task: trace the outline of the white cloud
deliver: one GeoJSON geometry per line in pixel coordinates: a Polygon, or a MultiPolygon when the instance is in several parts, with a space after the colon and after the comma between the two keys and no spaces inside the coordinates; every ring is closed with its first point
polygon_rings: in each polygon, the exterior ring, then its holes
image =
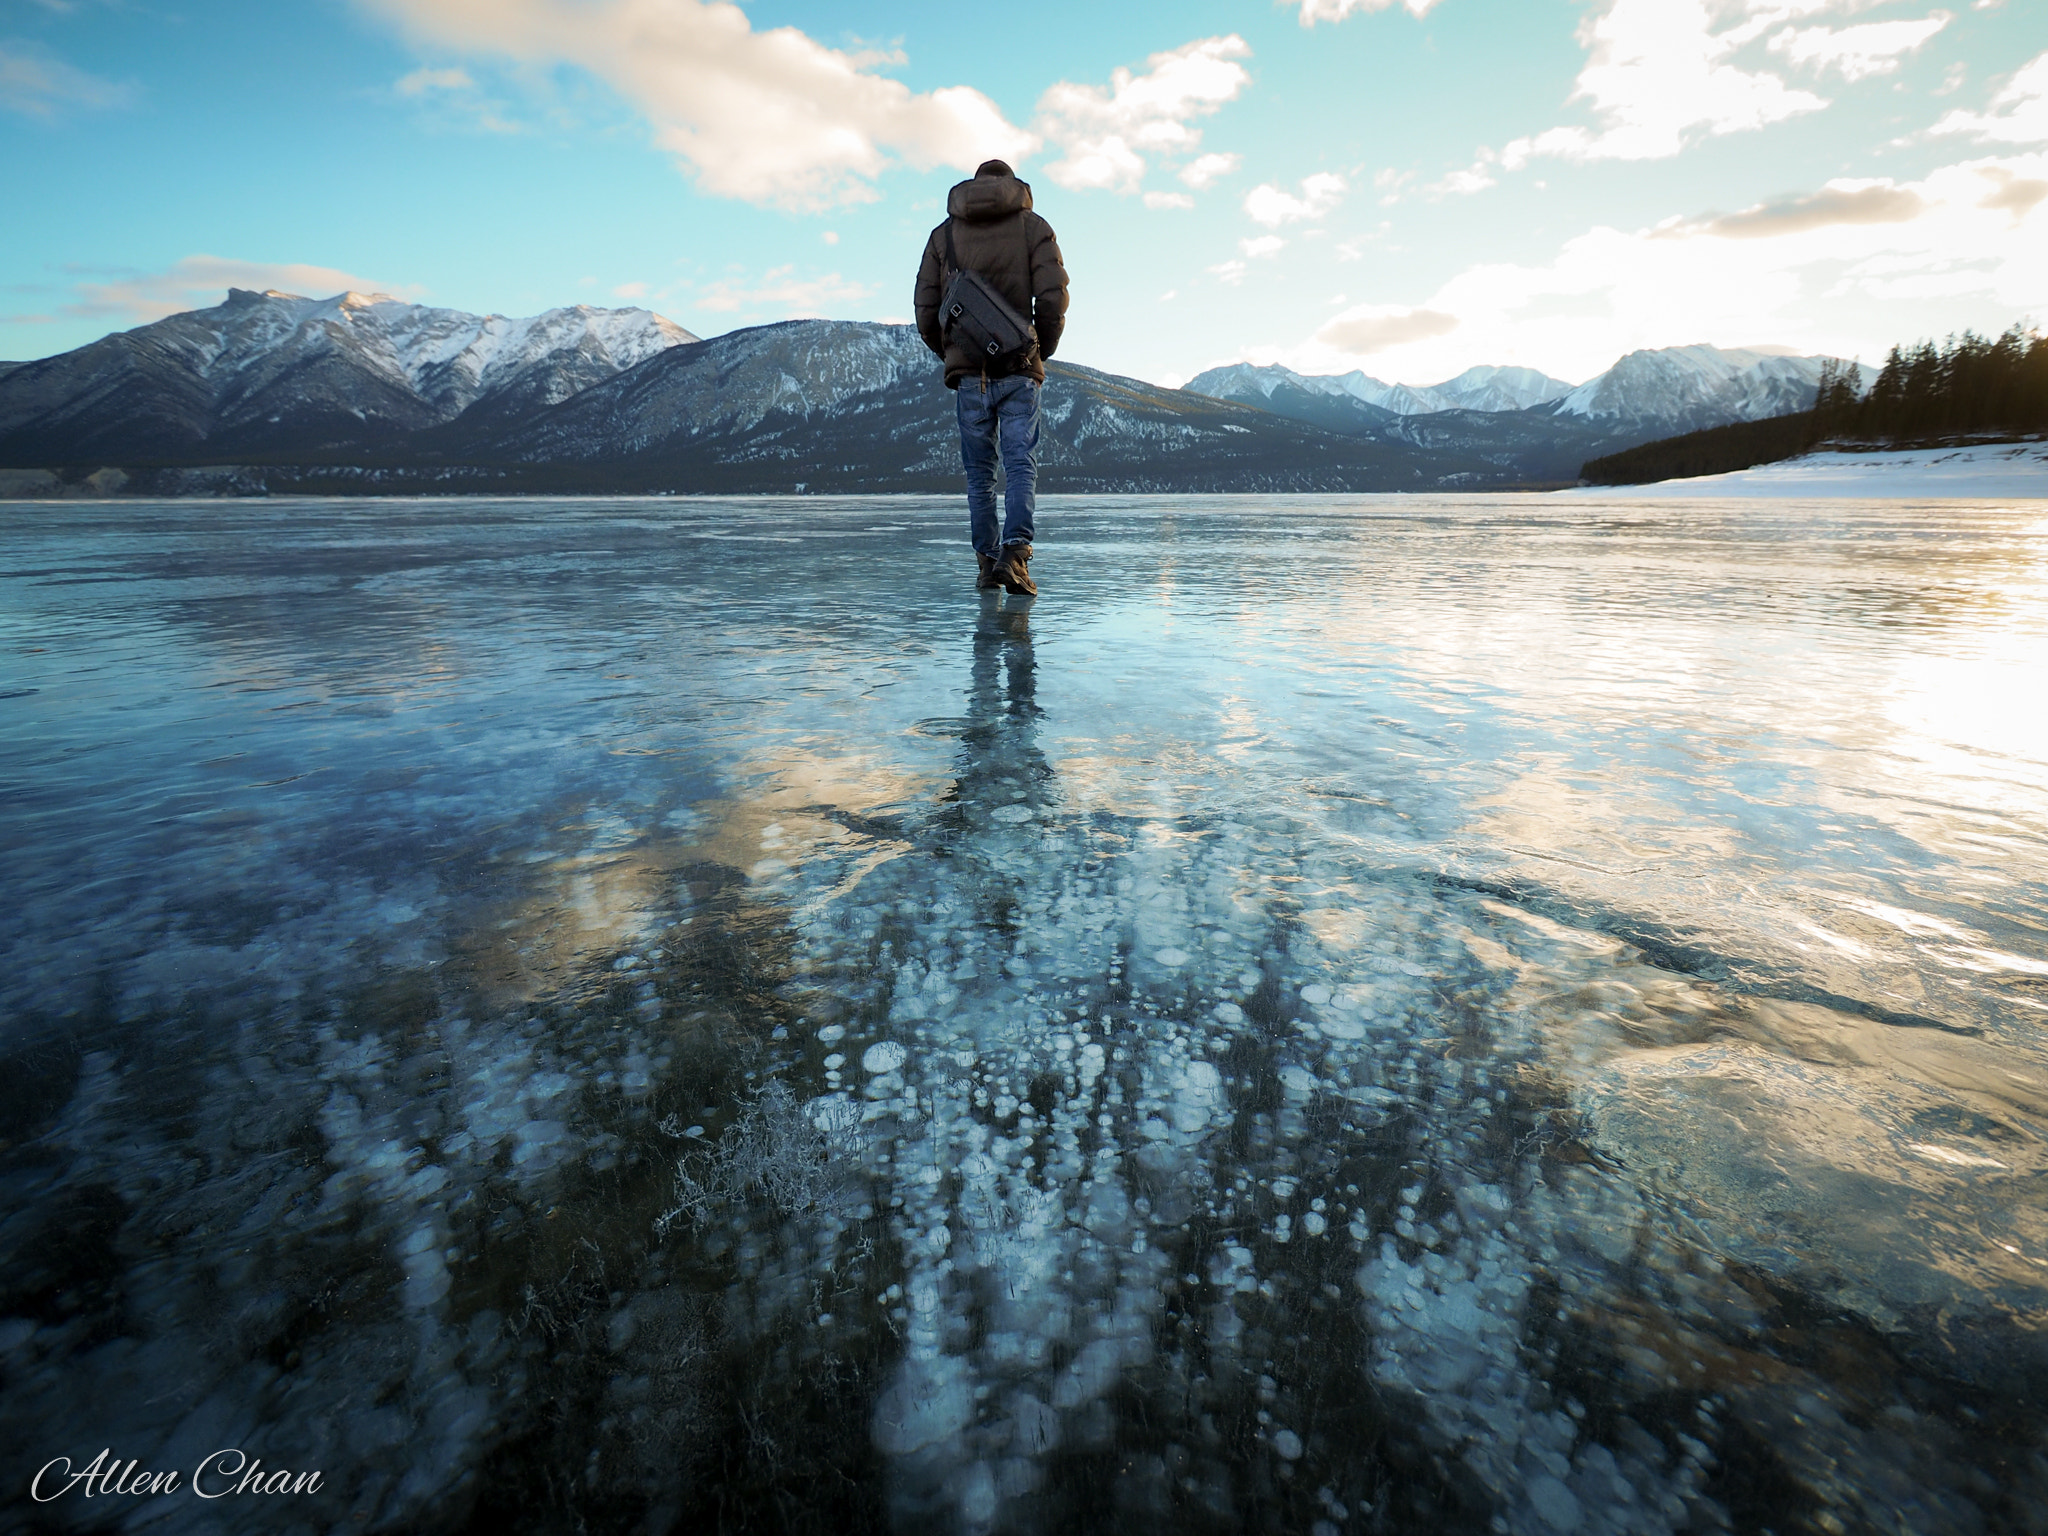
{"type": "MultiPolygon", "coordinates": [[[[1454,171],[1438,181],[1427,186],[1424,190],[1433,197],[1470,195],[1489,189],[1497,184],[1497,178],[1486,161],[1482,161],[1471,167],[1454,171]]],[[[1392,203],[1398,199],[1391,196],[1382,199],[1383,203],[1392,203]]]]}
{"type": "MultiPolygon", "coordinates": [[[[1077,190],[1109,190],[1127,194],[1139,192],[1150,158],[1194,155],[1202,136],[1191,120],[1211,114],[1240,94],[1252,78],[1240,61],[1252,52],[1240,36],[1204,38],[1150,57],[1144,75],[1120,67],[1114,71],[1108,88],[1062,81],[1049,88],[1039,101],[1034,128],[1062,152],[1046,173],[1060,186],[1077,190]]],[[[1206,163],[1210,168],[1187,183],[1199,187],[1235,166],[1236,156],[1204,156],[1187,167],[1188,173],[1206,163]]]]}
{"type": "Polygon", "coordinates": [[[1751,130],[1826,107],[1824,99],[1788,85],[1774,74],[1737,67],[1731,56],[1760,36],[1760,29],[1815,6],[1805,0],[1733,0],[1733,9],[1748,19],[1717,31],[1713,21],[1728,8],[1702,0],[1610,0],[1583,20],[1578,36],[1591,55],[1578,77],[1572,100],[1588,102],[1599,122],[1598,130],[1566,124],[1512,142],[1499,152],[1498,161],[1512,171],[1541,155],[1580,161],[1656,159],[1678,155],[1693,134],[1718,135],[1751,130]]]}
{"type": "Polygon", "coordinates": [[[643,281],[632,281],[615,286],[612,291],[615,297],[636,301],[646,297],[651,291],[649,284],[643,281]]]}
{"type": "Polygon", "coordinates": [[[1036,146],[1032,135],[1008,122],[988,96],[963,85],[919,93],[875,70],[894,57],[830,49],[792,26],[756,32],[744,11],[727,0],[358,0],[413,37],[436,47],[509,59],[528,66],[573,65],[603,80],[647,117],[657,146],[675,155],[709,193],[806,209],[874,198],[873,179],[898,160],[923,170],[942,165],[968,170],[985,157],[1020,158],[1036,146]]]}
{"type": "Polygon", "coordinates": [[[1261,259],[1273,256],[1286,246],[1286,240],[1276,235],[1268,235],[1244,239],[1240,243],[1240,250],[1245,257],[1253,259],[1261,259]]]}
{"type": "Polygon", "coordinates": [[[1668,226],[1659,231],[1667,237],[1701,232],[1732,238],[1770,238],[1838,224],[1904,223],[1918,217],[1928,206],[1918,193],[1884,179],[1858,181],[1845,179],[1831,182],[1818,192],[1755,205],[1732,214],[1715,216],[1693,224],[1668,226]]]}
{"type": "Polygon", "coordinates": [[[467,70],[457,67],[420,67],[394,82],[393,93],[402,100],[410,101],[487,132],[502,134],[518,134],[525,130],[505,102],[488,97],[467,70]]]}
{"type": "Polygon", "coordinates": [[[1172,209],[1192,209],[1195,205],[1194,198],[1186,194],[1160,191],[1148,191],[1143,194],[1143,203],[1146,208],[1155,210],[1172,209]]]}
{"type": "Polygon", "coordinates": [[[1321,218],[1335,207],[1347,188],[1342,176],[1327,172],[1318,172],[1303,179],[1298,197],[1270,184],[1262,184],[1247,194],[1244,204],[1246,213],[1260,226],[1271,229],[1290,223],[1321,218]]]}
{"type": "Polygon", "coordinates": [[[2044,52],[2022,67],[1991,101],[1992,112],[1981,114],[1957,110],[1944,117],[1931,131],[1938,134],[1970,134],[1981,140],[2011,143],[2048,143],[2048,52],[2044,52]]]}
{"type": "Polygon", "coordinates": [[[476,83],[466,70],[459,68],[441,68],[421,67],[395,81],[394,90],[400,97],[418,98],[434,92],[475,90],[476,83]]]}
{"type": "Polygon", "coordinates": [[[1895,71],[1903,55],[1913,52],[1946,27],[1952,16],[1939,10],[1920,20],[1871,23],[1840,29],[1821,27],[1782,30],[1771,37],[1767,47],[1796,65],[1835,70],[1850,82],[1895,71]]]}
{"type": "Polygon", "coordinates": [[[1704,341],[1727,347],[1774,341],[1805,351],[1878,357],[1890,343],[1972,324],[1999,329],[2015,317],[2048,314],[2048,151],[1957,163],[1913,181],[1845,181],[1729,215],[1676,219],[1633,232],[1597,227],[1566,242],[1546,264],[1478,264],[1455,275],[1418,306],[1363,306],[1344,312],[1299,345],[1255,354],[1255,361],[1281,361],[1306,373],[1342,372],[1370,354],[1378,376],[1426,380],[1449,376],[1476,363],[1528,364],[1564,378],[1587,378],[1630,350],[1704,341]],[[1456,327],[1400,333],[1421,314],[1456,318],[1456,327]]]}
{"type": "Polygon", "coordinates": [[[2048,181],[2016,175],[2011,169],[2000,166],[1986,166],[1985,173],[1992,186],[1979,203],[1981,208],[2009,211],[2016,220],[2024,217],[2048,197],[2048,181]]]}
{"type": "Polygon", "coordinates": [[[270,289],[323,298],[350,291],[411,296],[417,288],[385,284],[337,269],[308,264],[254,262],[201,254],[185,257],[161,272],[121,274],[107,281],[80,283],[77,301],[65,307],[65,313],[76,316],[114,316],[140,325],[185,310],[208,307],[224,302],[227,288],[270,289]]]}
{"type": "Polygon", "coordinates": [[[1239,285],[1248,270],[1246,262],[1240,259],[1232,259],[1206,269],[1223,283],[1231,285],[1239,285]]]}
{"type": "Polygon", "coordinates": [[[1341,21],[1355,13],[1370,13],[1390,8],[1398,2],[1412,14],[1420,19],[1440,0],[1298,0],[1300,7],[1300,24],[1308,28],[1320,21],[1341,21]]]}
{"type": "Polygon", "coordinates": [[[836,272],[814,279],[798,279],[791,264],[766,271],[759,282],[751,285],[723,279],[701,288],[696,301],[699,308],[716,313],[746,312],[768,314],[776,318],[825,318],[828,310],[856,306],[874,294],[873,287],[848,280],[836,272]]]}
{"type": "Polygon", "coordinates": [[[1317,332],[1314,341],[1326,350],[1348,357],[1362,357],[1448,334],[1460,325],[1458,317],[1435,309],[1369,304],[1351,307],[1330,318],[1317,332]]]}
{"type": "Polygon", "coordinates": [[[79,70],[32,43],[9,39],[0,43],[0,108],[40,120],[53,120],[69,109],[103,110],[125,106],[133,102],[133,88],[79,70]]]}
{"type": "Polygon", "coordinates": [[[1242,162],[1240,154],[1211,152],[1200,155],[1177,174],[1183,183],[1196,190],[1203,190],[1225,176],[1234,173],[1242,162]]]}

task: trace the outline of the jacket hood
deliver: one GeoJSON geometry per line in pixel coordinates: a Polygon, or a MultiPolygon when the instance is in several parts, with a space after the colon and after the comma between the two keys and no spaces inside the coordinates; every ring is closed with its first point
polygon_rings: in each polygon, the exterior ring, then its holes
{"type": "Polygon", "coordinates": [[[972,223],[986,223],[1032,209],[1031,186],[1012,175],[979,175],[952,186],[947,199],[947,215],[972,223]]]}

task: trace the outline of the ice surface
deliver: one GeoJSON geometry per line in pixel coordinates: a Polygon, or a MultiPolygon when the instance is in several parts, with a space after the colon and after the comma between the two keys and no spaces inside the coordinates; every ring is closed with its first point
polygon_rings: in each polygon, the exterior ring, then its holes
{"type": "MultiPolygon", "coordinates": [[[[1764,1494],[1817,1530],[2018,1530],[2043,1493],[2040,1318],[2048,1314],[2048,1065],[2039,1035],[2048,958],[2048,733],[2021,701],[2048,654],[2048,560],[2032,508],[1047,498],[1037,604],[974,595],[951,502],[193,503],[0,507],[9,531],[0,815],[9,850],[0,1078],[0,1345],[8,1471],[107,1447],[169,1468],[228,1443],[325,1480],[292,1517],[317,1530],[782,1528],[941,1530],[1650,1532],[1750,1528],[1764,1494]]],[[[270,1509],[151,1505],[156,1530],[280,1529],[270,1509]]]]}

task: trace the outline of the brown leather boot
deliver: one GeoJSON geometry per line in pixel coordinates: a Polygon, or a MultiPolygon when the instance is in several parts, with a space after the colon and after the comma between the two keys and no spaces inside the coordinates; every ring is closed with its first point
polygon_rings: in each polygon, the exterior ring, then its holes
{"type": "Polygon", "coordinates": [[[1017,595],[1036,595],[1038,590],[1028,573],[1028,564],[1032,554],[1032,546],[1027,543],[1012,543],[1004,546],[1001,558],[995,569],[994,578],[1007,592],[1017,595]]]}
{"type": "Polygon", "coordinates": [[[1001,584],[996,575],[999,561],[994,557],[977,552],[978,574],[975,586],[977,591],[990,591],[1000,589],[1001,584]]]}

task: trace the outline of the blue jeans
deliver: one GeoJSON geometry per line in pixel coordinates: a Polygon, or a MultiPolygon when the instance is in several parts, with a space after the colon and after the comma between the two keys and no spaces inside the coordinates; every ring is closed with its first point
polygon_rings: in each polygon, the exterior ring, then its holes
{"type": "Polygon", "coordinates": [[[976,553],[995,557],[1006,543],[1030,543],[1034,536],[1035,490],[1035,456],[1039,435],[1039,385],[1027,375],[1012,375],[984,382],[980,377],[962,378],[956,391],[956,407],[967,486],[971,540],[976,553]],[[1005,474],[1004,515],[999,537],[993,481],[999,451],[1005,474]]]}

